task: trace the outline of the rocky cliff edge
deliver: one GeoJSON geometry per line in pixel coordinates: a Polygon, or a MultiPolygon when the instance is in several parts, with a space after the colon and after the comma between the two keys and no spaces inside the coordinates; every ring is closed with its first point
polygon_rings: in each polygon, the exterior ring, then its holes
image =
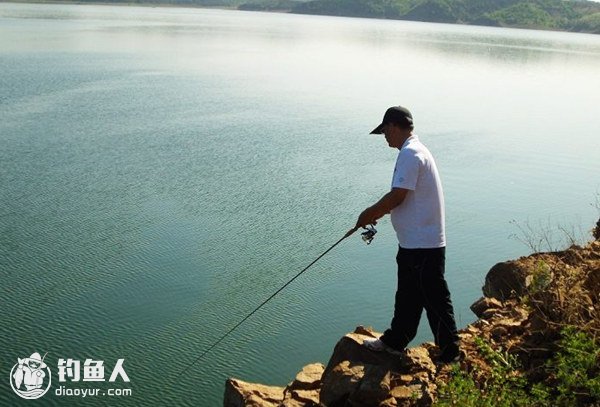
{"type": "MultiPolygon", "coordinates": [[[[483,289],[484,296],[470,306],[478,320],[459,331],[463,356],[459,368],[470,373],[476,382],[485,382],[491,369],[489,363],[477,350],[476,338],[484,340],[492,346],[518,358],[525,377],[552,385],[553,377],[538,377],[545,371],[541,368],[555,350],[561,327],[568,323],[596,336],[600,333],[600,241],[596,240],[584,247],[574,246],[562,252],[538,253],[512,261],[498,263],[488,272],[483,289]]],[[[288,406],[429,406],[435,403],[438,388],[449,380],[452,366],[437,364],[437,349],[431,342],[409,349],[401,356],[373,352],[362,346],[363,340],[381,335],[371,329],[360,326],[339,340],[327,365],[313,363],[305,366],[286,387],[265,386],[231,378],[225,382],[224,407],[249,406],[288,406]]],[[[600,239],[600,220],[593,236],[600,239]]]]}

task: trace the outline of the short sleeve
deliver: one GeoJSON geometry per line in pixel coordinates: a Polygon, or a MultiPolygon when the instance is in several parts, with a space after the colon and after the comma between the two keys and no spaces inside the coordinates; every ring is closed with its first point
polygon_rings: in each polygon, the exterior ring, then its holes
{"type": "Polygon", "coordinates": [[[415,151],[410,149],[404,148],[399,153],[393,175],[391,187],[394,188],[401,188],[409,190],[415,190],[419,173],[419,170],[421,162],[415,151]]]}

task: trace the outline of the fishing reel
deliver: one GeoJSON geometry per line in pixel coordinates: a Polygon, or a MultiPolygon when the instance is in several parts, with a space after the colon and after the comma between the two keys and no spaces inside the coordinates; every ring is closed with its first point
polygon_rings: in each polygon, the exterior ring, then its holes
{"type": "Polygon", "coordinates": [[[366,242],[367,245],[371,244],[377,231],[374,226],[372,224],[365,227],[364,226],[365,231],[361,233],[362,240],[366,242]]]}

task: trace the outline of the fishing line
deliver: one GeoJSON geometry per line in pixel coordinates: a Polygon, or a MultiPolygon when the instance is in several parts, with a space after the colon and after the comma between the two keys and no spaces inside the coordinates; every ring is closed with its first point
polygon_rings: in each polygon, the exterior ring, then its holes
{"type": "MultiPolygon", "coordinates": [[[[297,274],[265,300],[234,326],[230,329],[193,361],[186,370],[182,371],[177,377],[178,379],[185,371],[189,370],[199,361],[244,322],[248,319],[281,291],[307,270],[320,259],[345,239],[353,234],[359,227],[351,229],[340,239],[297,274]]],[[[375,228],[372,225],[365,228],[367,230],[361,233],[363,240],[369,245],[373,239],[376,232],[375,228]]]]}

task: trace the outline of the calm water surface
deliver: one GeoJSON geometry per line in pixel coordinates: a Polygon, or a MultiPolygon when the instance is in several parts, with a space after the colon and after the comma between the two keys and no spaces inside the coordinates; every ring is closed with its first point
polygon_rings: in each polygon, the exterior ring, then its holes
{"type": "MultiPolygon", "coordinates": [[[[592,205],[600,187],[600,36],[404,22],[212,10],[63,5],[27,5],[0,3],[0,309],[0,376],[6,378],[17,357],[45,351],[56,381],[57,358],[102,359],[110,367],[122,357],[134,391],[131,398],[66,399],[47,394],[41,401],[46,405],[221,405],[224,379],[231,376],[284,386],[305,363],[328,360],[337,338],[361,323],[385,330],[391,316],[395,282],[395,237],[388,219],[381,222],[375,243],[367,247],[355,236],[345,241],[192,368],[189,364],[218,337],[350,229],[358,213],[388,190],[396,153],[379,137],[368,135],[389,105],[405,104],[414,112],[417,133],[436,156],[446,192],[448,243],[447,274],[460,327],[475,319],[468,306],[479,297],[485,274],[494,263],[529,253],[529,248],[510,236],[519,230],[511,223],[565,227],[584,240],[599,213],[592,205]]],[[[6,381],[1,380],[0,405],[18,404],[6,381]]],[[[432,339],[425,319],[413,344],[432,339]]],[[[82,383],[79,388],[109,387],[82,383]]]]}

